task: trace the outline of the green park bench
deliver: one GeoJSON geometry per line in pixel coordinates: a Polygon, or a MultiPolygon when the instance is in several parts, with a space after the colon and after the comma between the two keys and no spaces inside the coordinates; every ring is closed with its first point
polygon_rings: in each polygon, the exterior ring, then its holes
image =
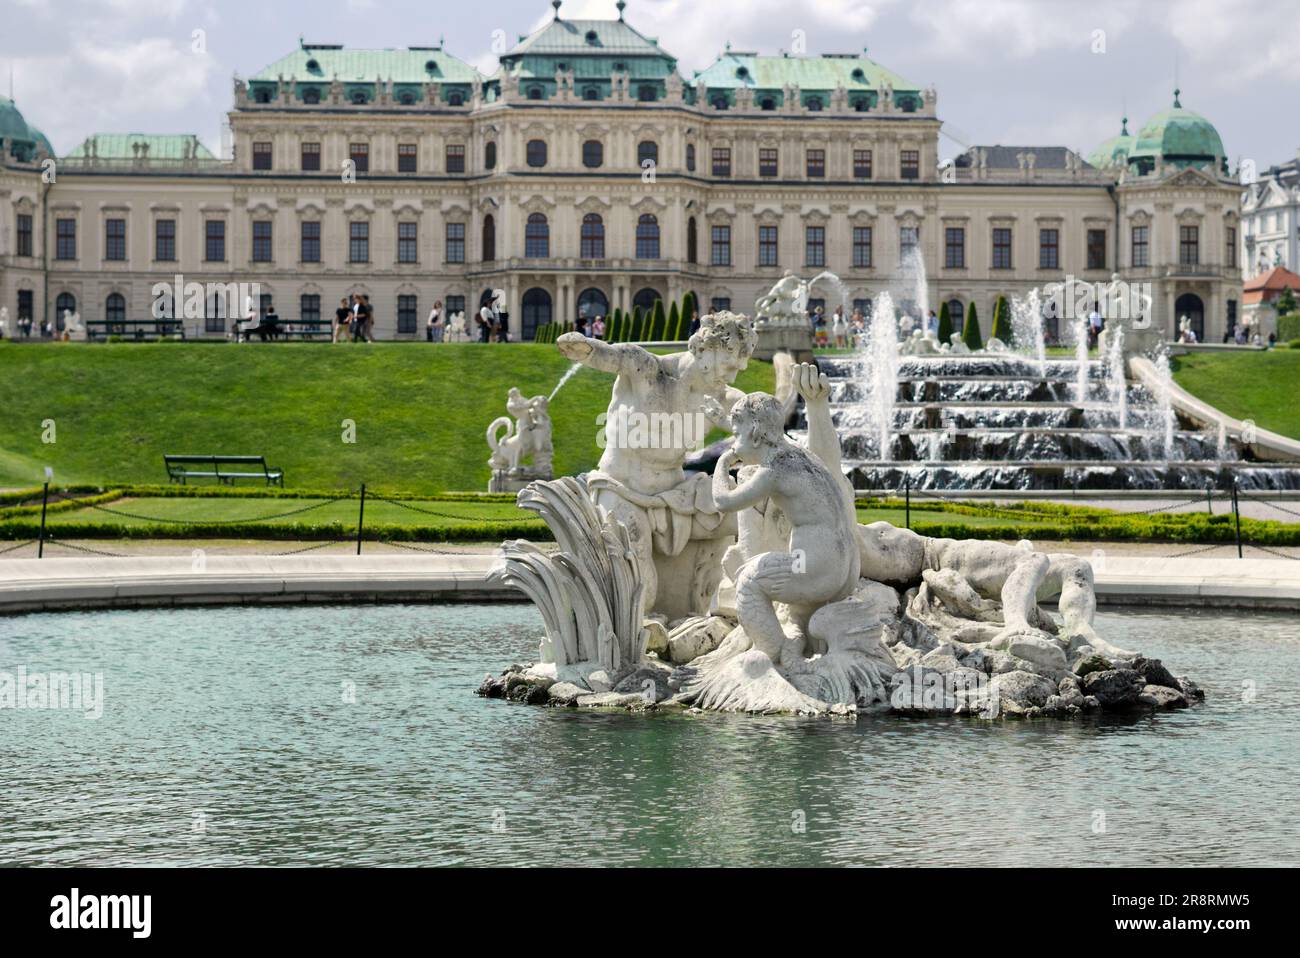
{"type": "Polygon", "coordinates": [[[219,483],[233,485],[236,479],[264,479],[268,486],[274,484],[283,487],[283,469],[269,467],[263,456],[175,455],[167,454],[164,459],[170,482],[184,484],[191,478],[215,478],[219,483]]]}

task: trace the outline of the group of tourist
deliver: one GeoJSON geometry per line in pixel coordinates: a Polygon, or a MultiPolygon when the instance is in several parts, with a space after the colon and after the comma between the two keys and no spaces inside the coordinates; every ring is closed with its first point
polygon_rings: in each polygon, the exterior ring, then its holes
{"type": "Polygon", "coordinates": [[[336,343],[350,335],[353,342],[373,342],[374,313],[368,295],[355,293],[341,298],[332,327],[332,342],[336,343]]]}
{"type": "Polygon", "coordinates": [[[866,325],[865,318],[860,309],[855,308],[849,318],[845,318],[843,305],[836,307],[829,320],[825,316],[823,307],[817,305],[809,316],[814,336],[815,345],[819,347],[854,348],[860,346],[866,333],[866,325]]]}

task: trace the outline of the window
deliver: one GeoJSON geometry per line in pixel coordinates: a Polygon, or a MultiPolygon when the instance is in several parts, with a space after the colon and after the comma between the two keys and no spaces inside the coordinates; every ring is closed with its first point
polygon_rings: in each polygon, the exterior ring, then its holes
{"type": "Polygon", "coordinates": [[[126,259],[126,223],[124,219],[116,218],[110,218],[105,221],[105,259],[120,261],[126,259]]]}
{"type": "Polygon", "coordinates": [[[853,174],[855,178],[864,179],[872,179],[872,151],[868,149],[858,149],[853,151],[853,174]]]}
{"type": "Polygon", "coordinates": [[[536,86],[528,88],[527,92],[527,99],[532,100],[541,100],[543,97],[543,92],[541,88],[536,86]]]}
{"type": "Polygon", "coordinates": [[[303,90],[302,99],[305,104],[320,104],[320,90],[316,87],[308,87],[303,90]]]}
{"type": "Polygon", "coordinates": [[[1040,229],[1040,245],[1039,269],[1055,269],[1059,267],[1059,231],[1055,229],[1040,229]]]}
{"type": "Polygon", "coordinates": [[[991,266],[995,269],[1012,269],[1012,232],[1010,228],[993,228],[992,233],[992,259],[991,266]]]}
{"type": "Polygon", "coordinates": [[[660,255],[660,228],[656,217],[651,214],[643,214],[639,217],[636,232],[636,259],[658,259],[660,255]]]}
{"type": "Polygon", "coordinates": [[[349,155],[354,167],[354,171],[359,173],[368,172],[368,163],[369,157],[368,148],[368,144],[362,143],[351,143],[349,149],[349,155]]]}
{"type": "Polygon", "coordinates": [[[1146,267],[1150,265],[1149,252],[1149,226],[1142,225],[1132,227],[1132,267],[1146,267]]]}
{"type": "Polygon", "coordinates": [[[696,150],[694,144],[687,144],[685,152],[686,154],[686,168],[688,172],[694,172],[696,169],[696,150]]]}
{"type": "Polygon", "coordinates": [[[598,88],[594,87],[588,87],[584,89],[583,98],[586,101],[596,101],[600,99],[600,92],[598,88]]]}
{"type": "Polygon", "coordinates": [[[603,145],[600,141],[594,140],[589,140],[584,142],[582,149],[582,162],[585,167],[593,169],[603,166],[603,145]]]}
{"type": "Polygon", "coordinates": [[[765,97],[760,100],[760,109],[764,111],[774,111],[776,108],[776,102],[774,98],[769,96],[770,97],[765,97]]]}
{"type": "Polygon", "coordinates": [[[353,222],[349,224],[349,263],[369,263],[369,222],[353,222]]]}
{"type": "Polygon", "coordinates": [[[730,148],[724,147],[717,147],[712,150],[712,174],[716,177],[730,177],[731,173],[731,152],[730,148]]]}
{"type": "Polygon", "coordinates": [[[495,252],[495,221],[493,215],[489,214],[484,217],[482,228],[482,261],[487,262],[492,262],[496,259],[495,252]]]}
{"type": "Polygon", "coordinates": [[[416,144],[398,144],[398,172],[407,173],[415,173],[418,169],[418,154],[416,144]]]}
{"type": "Polygon", "coordinates": [[[652,102],[656,100],[657,96],[655,87],[650,85],[642,85],[638,87],[638,100],[641,102],[652,102]]]}
{"type": "Polygon", "coordinates": [[[718,225],[711,228],[711,265],[716,266],[731,266],[731,231],[729,225],[718,225]]]}
{"type": "Polygon", "coordinates": [[[485,144],[484,161],[485,170],[491,170],[495,169],[497,162],[497,146],[495,142],[489,142],[485,144]]]}
{"type": "Polygon", "coordinates": [[[1106,229],[1088,229],[1086,237],[1086,254],[1087,270],[1102,270],[1106,268],[1106,229]]]}
{"type": "Polygon", "coordinates": [[[807,226],[805,230],[805,261],[807,266],[818,267],[825,266],[825,228],[821,226],[807,226]]]}
{"type": "Polygon", "coordinates": [[[301,320],[309,322],[318,322],[320,319],[320,310],[321,296],[318,294],[302,294],[300,297],[300,305],[299,312],[301,320]]]}
{"type": "Polygon", "coordinates": [[[638,166],[643,169],[647,169],[647,162],[651,168],[657,166],[659,156],[657,143],[653,141],[643,141],[638,144],[637,154],[638,158],[638,166]]]}
{"type": "Polygon", "coordinates": [[[464,95],[458,91],[453,91],[448,95],[447,100],[449,106],[456,107],[464,106],[464,95]]]}
{"type": "Polygon", "coordinates": [[[447,315],[463,314],[465,310],[465,297],[462,295],[453,295],[445,296],[445,306],[447,315]]]}
{"type": "Polygon", "coordinates": [[[225,331],[225,320],[227,309],[227,305],[225,297],[219,293],[215,292],[208,296],[205,302],[205,332],[220,333],[225,331]]]}
{"type": "Polygon", "coordinates": [[[155,249],[154,260],[162,262],[170,262],[176,259],[175,237],[176,233],[176,222],[172,219],[160,219],[155,221],[155,249]]]}
{"type": "Polygon", "coordinates": [[[368,101],[367,93],[365,91],[357,90],[351,94],[351,103],[358,105],[365,105],[368,101]]]}
{"type": "Polygon", "coordinates": [[[416,101],[415,95],[411,91],[407,90],[400,93],[399,98],[400,105],[413,105],[416,101]]]}
{"type": "Polygon", "coordinates": [[[300,225],[300,260],[304,263],[319,263],[321,259],[321,223],[317,221],[303,221],[300,225]]]}
{"type": "Polygon", "coordinates": [[[725,95],[718,95],[713,98],[711,103],[715,110],[723,111],[728,110],[729,102],[725,95]]]}
{"type": "Polygon", "coordinates": [[[417,327],[417,296],[408,294],[404,294],[397,297],[397,333],[402,334],[415,334],[417,327]]]}
{"type": "Polygon", "coordinates": [[[34,291],[29,289],[21,289],[17,291],[17,319],[33,319],[34,303],[34,291]]]}
{"type": "Polygon", "coordinates": [[[584,215],[581,224],[580,247],[580,256],[584,259],[605,259],[605,238],[603,220],[599,214],[590,213],[584,215]]]}
{"type": "Polygon", "coordinates": [[[252,225],[252,261],[268,263],[273,260],[272,221],[254,221],[252,225]]]}
{"type": "Polygon", "coordinates": [[[945,232],[945,268],[965,268],[965,231],[963,227],[946,227],[945,232]]]}
{"type": "Polygon", "coordinates": [[[61,218],[56,220],[56,259],[63,260],[71,260],[76,259],[76,220],[69,218],[61,218]]]}
{"type": "Polygon", "coordinates": [[[1225,264],[1229,267],[1234,269],[1237,265],[1237,229],[1232,227],[1227,227],[1225,231],[1225,264]]]}
{"type": "Polygon", "coordinates": [[[547,162],[547,143],[543,140],[535,139],[528,141],[526,148],[526,162],[529,167],[538,168],[545,167],[547,162]]]}
{"type": "Polygon", "coordinates": [[[728,311],[731,309],[731,299],[728,297],[712,297],[710,303],[710,312],[713,313],[728,311]]]}
{"type": "Polygon", "coordinates": [[[33,217],[29,214],[17,214],[17,255],[28,257],[33,256],[33,217]]]}
{"type": "Polygon", "coordinates": [[[852,231],[852,260],[854,268],[870,268],[872,264],[872,227],[854,227],[852,231]]]}
{"type": "Polygon", "coordinates": [[[773,225],[759,226],[758,233],[758,266],[777,266],[779,259],[779,234],[778,227],[773,225]]]}
{"type": "Polygon", "coordinates": [[[688,218],[687,229],[687,262],[695,265],[698,261],[698,241],[697,226],[695,217],[688,218]]]}
{"type": "Polygon", "coordinates": [[[318,172],[321,168],[321,146],[319,142],[303,142],[301,146],[301,170],[305,172],[318,172]]]}
{"type": "Polygon", "coordinates": [[[915,150],[902,150],[900,153],[900,178],[906,180],[913,180],[919,178],[919,151],[915,150]]]}
{"type": "Polygon", "coordinates": [[[821,111],[823,107],[822,100],[818,97],[810,97],[805,104],[806,109],[812,112],[817,112],[821,111]]]}
{"type": "Polygon", "coordinates": [[[225,245],[226,225],[224,220],[207,220],[205,224],[205,261],[212,262],[223,262],[226,258],[225,245]]]}
{"type": "Polygon", "coordinates": [[[810,149],[806,151],[806,175],[811,178],[821,178],[825,176],[825,151],[822,149],[810,149]]]}
{"type": "Polygon", "coordinates": [[[268,171],[272,169],[272,144],[269,142],[254,142],[252,146],[252,168],[255,170],[263,170],[268,171]]]}
{"type": "Polygon", "coordinates": [[[455,144],[446,146],[446,171],[449,173],[465,173],[465,148],[463,145],[455,144]]]}
{"type": "Polygon", "coordinates": [[[779,173],[778,149],[774,148],[760,148],[759,153],[759,173],[760,177],[777,177],[779,173]]]}
{"type": "Polygon", "coordinates": [[[69,313],[76,313],[76,299],[72,294],[65,292],[59,294],[56,299],[55,310],[55,316],[56,328],[61,331],[65,328],[65,316],[69,313]]]}
{"type": "Polygon", "coordinates": [[[549,227],[546,215],[539,213],[534,213],[529,215],[526,222],[525,241],[525,258],[549,258],[549,227]]]}
{"type": "Polygon", "coordinates": [[[105,318],[109,323],[120,325],[125,323],[126,315],[126,305],[125,298],[119,293],[112,293],[106,298],[105,318]]]}
{"type": "Polygon", "coordinates": [[[1179,226],[1179,264],[1185,266],[1199,265],[1199,227],[1194,225],[1179,226]]]}
{"type": "Polygon", "coordinates": [[[900,256],[900,262],[905,259],[911,253],[915,252],[919,245],[919,227],[904,226],[900,228],[899,238],[900,256]]]}
{"type": "Polygon", "coordinates": [[[418,263],[418,224],[414,222],[398,222],[398,236],[397,257],[399,263],[418,263]]]}
{"type": "Polygon", "coordinates": [[[465,225],[461,223],[446,223],[445,245],[446,263],[451,264],[460,264],[465,262],[465,225]]]}

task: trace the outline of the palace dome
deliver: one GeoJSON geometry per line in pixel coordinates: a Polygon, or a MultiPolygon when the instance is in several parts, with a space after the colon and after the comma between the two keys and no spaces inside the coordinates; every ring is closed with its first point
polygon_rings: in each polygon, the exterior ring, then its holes
{"type": "Polygon", "coordinates": [[[1171,108],[1157,113],[1146,122],[1138,133],[1136,143],[1128,155],[1128,163],[1139,167],[1142,172],[1148,172],[1154,165],[1156,159],[1175,166],[1200,166],[1208,163],[1219,169],[1225,165],[1225,153],[1221,137],[1212,123],[1196,112],[1183,108],[1179,100],[1179,91],[1175,90],[1174,104],[1171,108]]]}
{"type": "Polygon", "coordinates": [[[1101,169],[1123,166],[1135,143],[1135,138],[1127,131],[1127,117],[1123,117],[1120,134],[1106,140],[1095,148],[1087,157],[1087,161],[1091,166],[1101,169]]]}

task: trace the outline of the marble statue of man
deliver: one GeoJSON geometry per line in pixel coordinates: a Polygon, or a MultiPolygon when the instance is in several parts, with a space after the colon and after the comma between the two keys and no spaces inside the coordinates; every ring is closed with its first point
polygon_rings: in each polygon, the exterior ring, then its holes
{"type": "Polygon", "coordinates": [[[787,269],[784,276],[774,285],[770,291],[759,298],[755,305],[755,314],[759,322],[778,327],[794,325],[797,316],[805,315],[809,286],[787,269]]]}
{"type": "MultiPolygon", "coordinates": [[[[660,608],[659,583],[667,558],[679,556],[693,540],[720,540],[722,550],[735,535],[735,520],[715,508],[708,474],[684,471],[684,456],[699,447],[707,430],[704,408],[710,399],[715,409],[728,410],[745,395],[731,385],[756,346],[756,335],[747,316],[720,311],[703,317],[699,330],[688,340],[688,351],[659,356],[631,343],[611,344],[572,331],[557,338],[558,349],[569,359],[616,375],[605,423],[605,447],[597,469],[587,475],[587,487],[596,505],[626,526],[642,573],[644,608],[652,613],[660,608]]],[[[696,575],[688,570],[675,584],[683,590],[692,586],[696,575]]]]}

